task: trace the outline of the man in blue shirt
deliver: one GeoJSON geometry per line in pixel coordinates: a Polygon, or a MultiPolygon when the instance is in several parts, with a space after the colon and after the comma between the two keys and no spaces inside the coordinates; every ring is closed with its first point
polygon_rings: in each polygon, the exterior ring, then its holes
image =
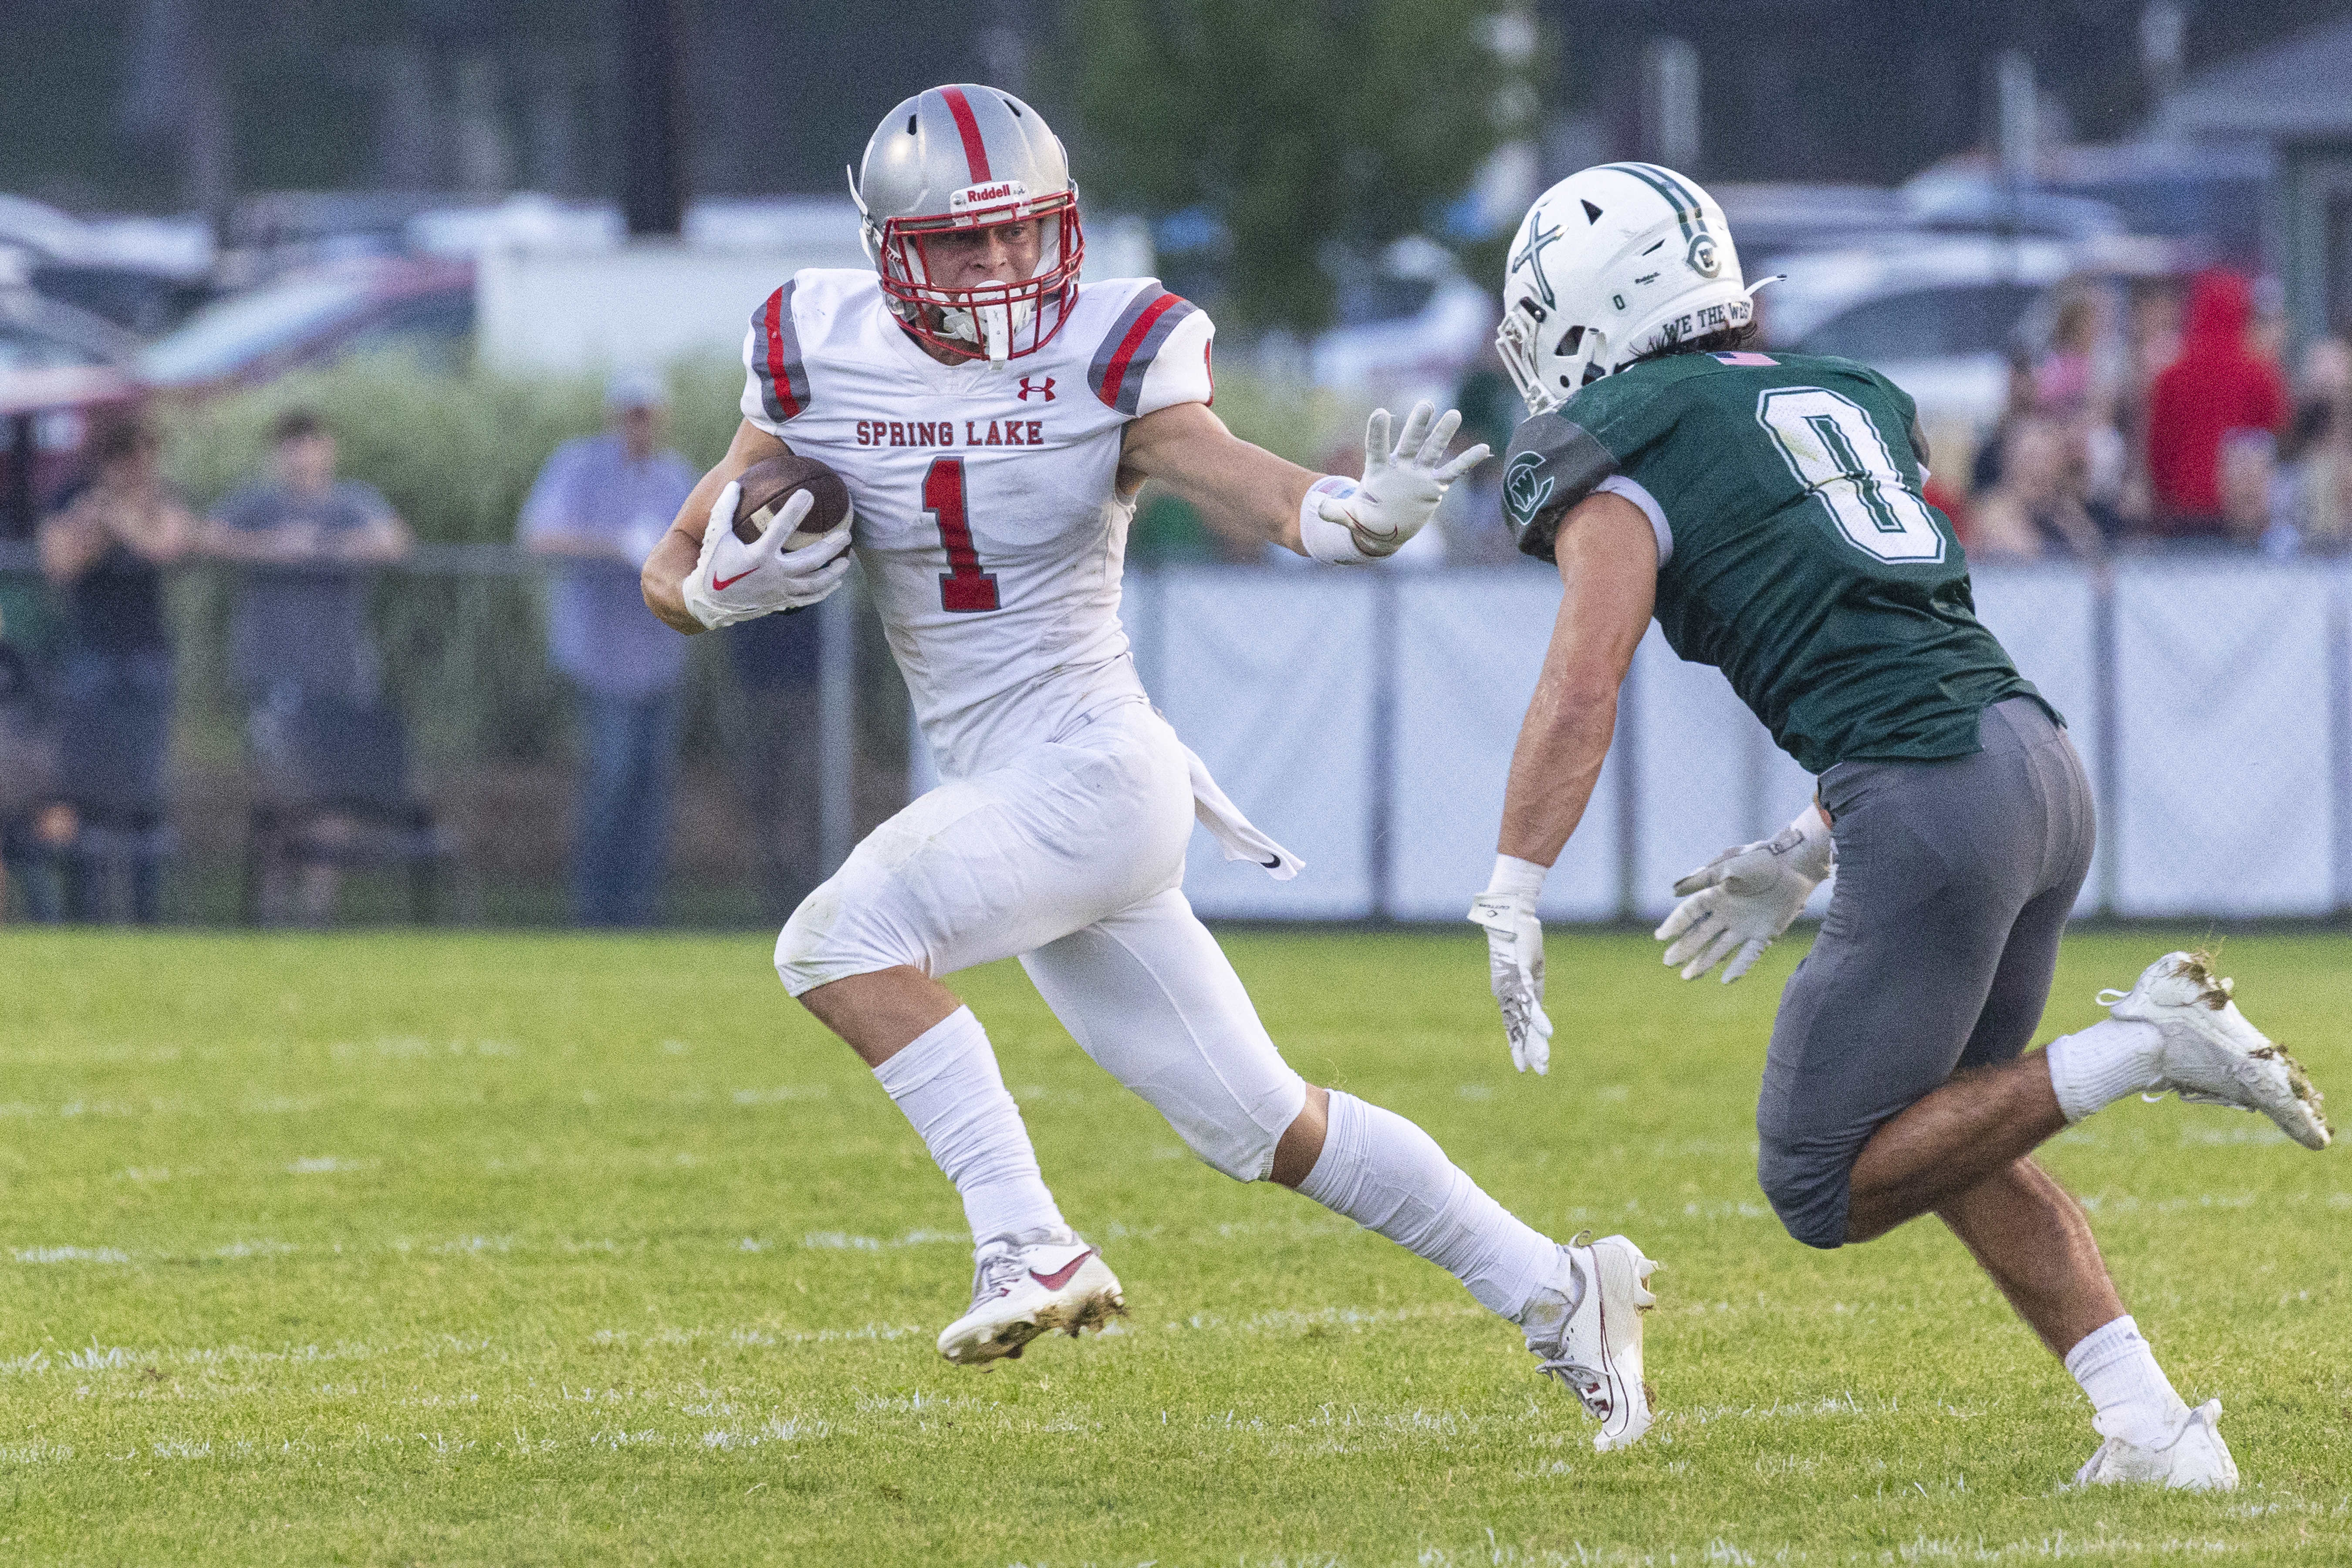
{"type": "MultiPolygon", "coordinates": [[[[266,776],[280,784],[342,758],[331,728],[355,711],[373,712],[383,703],[381,658],[369,626],[374,573],[407,556],[414,534],[383,495],[368,484],[338,479],[335,434],[314,414],[296,408],[279,416],[274,430],[273,476],[234,491],[222,500],[196,535],[200,550],[241,567],[230,629],[231,677],[249,704],[249,727],[266,776]]],[[[327,925],[334,915],[341,871],[327,858],[301,863],[299,884],[289,888],[274,857],[264,864],[257,912],[269,924],[293,914],[309,925],[327,925]]],[[[316,842],[351,841],[359,827],[339,811],[315,816],[304,836],[316,842]]]]}
{"type": "Polygon", "coordinates": [[[372,571],[406,556],[413,544],[412,533],[379,491],[365,483],[337,479],[337,440],[321,420],[306,410],[281,415],[274,429],[273,478],[238,489],[221,500],[202,533],[201,545],[211,554],[244,566],[231,625],[231,670],[239,688],[256,703],[290,705],[307,697],[324,697],[365,705],[381,695],[381,662],[368,629],[372,571]]]}
{"type": "Polygon", "coordinates": [[[682,710],[681,687],[687,644],[645,610],[638,571],[699,478],[677,453],[658,447],[667,395],[659,377],[628,371],[614,376],[606,394],[607,430],[563,445],[549,459],[523,506],[520,542],[532,552],[562,558],[549,602],[551,651],[555,667],[577,687],[588,756],[572,844],[576,918],[583,924],[629,926],[651,923],[664,872],[668,808],[682,710]]]}

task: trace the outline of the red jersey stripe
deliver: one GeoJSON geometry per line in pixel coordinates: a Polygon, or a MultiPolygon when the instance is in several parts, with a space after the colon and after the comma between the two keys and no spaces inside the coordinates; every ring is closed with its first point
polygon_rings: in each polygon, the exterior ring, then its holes
{"type": "Polygon", "coordinates": [[[1160,317],[1181,301],[1181,297],[1171,293],[1163,293],[1139,315],[1107,367],[1099,395],[1104,402],[1116,406],[1131,359],[1160,317]]]}
{"type": "Polygon", "coordinates": [[[787,419],[795,417],[803,411],[793,394],[791,378],[784,355],[784,337],[782,319],[785,289],[780,287],[770,298],[766,305],[764,335],[770,383],[787,419]]]}
{"type": "Polygon", "coordinates": [[[988,183],[992,178],[990,165],[981,131],[966,96],[960,87],[950,86],[942,89],[942,94],[961,135],[972,184],[988,183]]]}

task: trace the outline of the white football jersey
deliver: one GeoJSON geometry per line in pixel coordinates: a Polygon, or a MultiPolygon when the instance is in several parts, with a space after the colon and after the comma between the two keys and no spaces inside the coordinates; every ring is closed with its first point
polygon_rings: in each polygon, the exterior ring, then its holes
{"type": "Polygon", "coordinates": [[[774,292],[755,314],[746,345],[745,419],[841,473],[855,504],[854,544],[940,773],[952,779],[982,772],[1111,703],[1143,699],[1118,615],[1124,548],[1134,505],[1116,486],[1123,428],[1129,420],[1177,403],[1211,401],[1210,318],[1150,279],[1087,282],[1059,331],[1040,350],[996,368],[982,360],[948,366],[929,358],[897,323],[871,271],[806,268],[774,292]]]}

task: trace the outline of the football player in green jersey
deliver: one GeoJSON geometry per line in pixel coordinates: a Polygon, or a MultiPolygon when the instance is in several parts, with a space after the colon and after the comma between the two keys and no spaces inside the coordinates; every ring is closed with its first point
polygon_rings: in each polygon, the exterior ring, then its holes
{"type": "Polygon", "coordinates": [[[2095,838],[2091,795],[2063,721],[1974,616],[1965,559],[1948,521],[1922,497],[1927,456],[1908,396],[1870,367],[1838,358],[1755,352],[1748,288],[1720,207],[1691,181],[1654,164],[1615,163],[1581,171],[1543,195],[1509,249],[1499,349],[1530,410],[1506,458],[1504,510],[1521,551],[1557,563],[1566,591],[1511,766],[1494,880],[1471,914],[1489,933],[1491,977],[1517,1065],[1543,1072],[1549,1057],[1537,894],[1584,811],[1612,736],[1619,688],[1652,616],[1682,658],[1717,666],[1780,744],[1819,779],[1816,801],[1776,837],[1727,850],[1675,885],[1683,900],[1657,932],[1685,980],[1724,963],[1726,982],[1743,974],[1835,868],[1834,891],[1819,938],[1786,987],[1767,1056],[1759,1116],[1760,1184],[1792,1236],[1820,1248],[1868,1240],[1928,1212],[1949,1226],[2092,1400],[2102,1441],[2079,1479],[2229,1488],[2237,1477],[2210,1402],[2192,1412],[2178,1396],[2122,1305],[2078,1205],[2031,1157],[2044,1139],[2126,1094],[2163,1091],[2256,1110],[2312,1149],[2329,1141],[2317,1094],[2295,1065],[2246,1021],[2200,955],[2165,954],[2113,1002],[2109,1018],[2027,1055],[2095,838]]]}

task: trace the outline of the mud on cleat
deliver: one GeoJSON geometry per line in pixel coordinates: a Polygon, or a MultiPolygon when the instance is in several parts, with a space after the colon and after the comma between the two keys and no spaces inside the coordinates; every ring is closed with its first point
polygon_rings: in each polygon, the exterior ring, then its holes
{"type": "Polygon", "coordinates": [[[2262,1112],[2296,1142],[2315,1151],[2328,1146],[2332,1131],[2322,1109],[2323,1097],[2296,1061],[2248,1022],[2231,998],[2232,981],[2215,976],[2207,952],[2174,952],[2151,963],[2128,993],[2101,992],[2098,998],[2117,1019],[2152,1023],[2163,1037],[2158,1060],[2159,1079],[2150,1095],[2173,1092],[2185,1101],[2227,1105],[2262,1112]]]}
{"type": "Polygon", "coordinates": [[[1030,1341],[1055,1329],[1074,1336],[1097,1330],[1126,1310],[1120,1284],[1097,1250],[1066,1229],[1050,1229],[992,1238],[978,1247],[971,1307],[939,1335],[938,1352],[951,1363],[986,1367],[996,1360],[1018,1358],[1030,1341]]]}
{"type": "Polygon", "coordinates": [[[1520,1321],[1528,1350],[1538,1357],[1540,1373],[1559,1378],[1602,1425],[1593,1442],[1597,1451],[1605,1452],[1632,1446],[1649,1429],[1654,1417],[1654,1397],[1643,1376],[1642,1315],[1656,1301],[1645,1282],[1657,1267],[1623,1236],[1613,1236],[1587,1247],[1574,1242],[1559,1248],[1559,1264],[1551,1281],[1538,1293],[1520,1321]]]}
{"type": "Polygon", "coordinates": [[[2169,1489],[2233,1490],[2240,1478],[2232,1457],[2217,1430],[2221,1404],[2214,1399],[2184,1413],[2168,1440],[2159,1447],[2144,1447],[2116,1436],[2108,1436],[2076,1476],[2076,1486],[2131,1483],[2159,1484],[2169,1489]]]}

